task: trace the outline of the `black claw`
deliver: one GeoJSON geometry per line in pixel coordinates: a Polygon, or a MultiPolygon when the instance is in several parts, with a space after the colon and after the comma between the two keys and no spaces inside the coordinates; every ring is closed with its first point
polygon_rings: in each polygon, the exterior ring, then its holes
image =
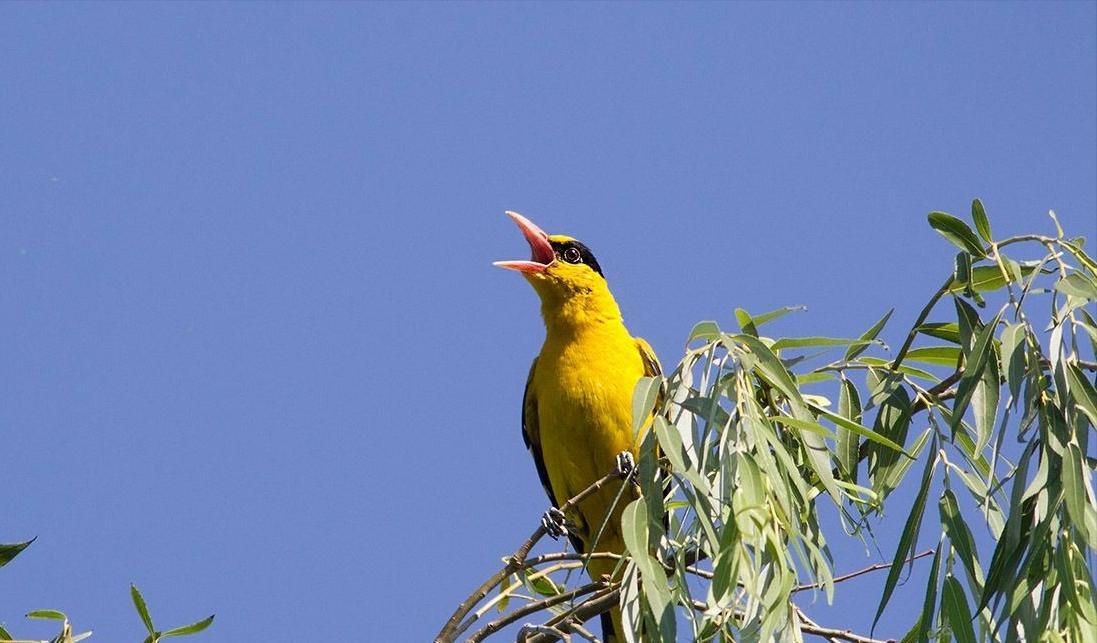
{"type": "Polygon", "coordinates": [[[541,523],[547,534],[555,540],[559,540],[560,537],[569,535],[565,522],[565,514],[556,507],[553,507],[546,511],[542,518],[541,523]]]}
{"type": "Polygon", "coordinates": [[[636,466],[635,460],[631,452],[626,451],[619,453],[616,457],[616,473],[623,478],[628,476],[635,470],[636,466]]]}

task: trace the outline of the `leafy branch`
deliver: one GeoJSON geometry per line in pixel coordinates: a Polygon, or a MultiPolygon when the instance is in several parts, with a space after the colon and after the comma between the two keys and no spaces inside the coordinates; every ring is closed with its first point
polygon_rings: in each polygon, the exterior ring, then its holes
{"type": "Polygon", "coordinates": [[[1054,235],[1026,234],[996,240],[981,201],[971,207],[973,226],[942,211],[929,214],[929,224],[958,250],[948,274],[923,307],[893,357],[879,338],[891,317],[890,311],[857,338],[767,336],[761,329],[803,307],[789,307],[756,316],[736,309],[737,330],[726,330],[714,321],[698,322],[687,338],[683,359],[666,377],[641,379],[634,398],[633,417],[654,416],[653,428],[641,440],[638,483],[643,496],[624,509],[622,523],[627,550],[595,554],[619,557],[619,574],[584,585],[567,584],[584,557],[565,553],[527,556],[543,533],[536,533],[460,606],[437,640],[452,641],[492,608],[505,613],[512,598],[523,602],[472,636],[477,640],[541,613],[541,622],[524,627],[519,639],[541,642],[576,636],[596,641],[582,623],[616,606],[635,640],[674,641],[683,628],[692,639],[760,641],[811,634],[830,640],[870,643],[873,637],[818,625],[791,599],[796,592],[822,591],[831,602],[843,581],[886,568],[874,621],[882,617],[904,569],[933,554],[924,600],[903,640],[1097,640],[1097,605],[1090,561],[1097,548],[1097,501],[1092,487],[1094,428],[1097,423],[1097,321],[1097,263],[1085,252],[1083,238],[1067,238],[1053,212],[1054,235]],[[824,504],[836,508],[843,534],[869,544],[872,522],[882,516],[895,489],[911,484],[914,504],[899,509],[906,520],[890,561],[835,577],[827,541],[837,529],[823,526],[819,511],[824,504]],[[935,495],[941,527],[934,549],[915,554],[935,495]],[[817,350],[844,349],[841,359],[821,363],[817,350]],[[499,594],[472,612],[498,586],[499,594]]]}

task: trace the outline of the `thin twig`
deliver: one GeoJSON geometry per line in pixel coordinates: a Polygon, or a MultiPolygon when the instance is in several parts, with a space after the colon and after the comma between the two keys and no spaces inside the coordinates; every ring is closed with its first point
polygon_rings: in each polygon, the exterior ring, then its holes
{"type": "Polygon", "coordinates": [[[799,606],[793,606],[802,622],[800,628],[802,632],[822,637],[832,641],[838,640],[847,641],[851,643],[894,643],[893,638],[886,641],[875,639],[856,634],[849,630],[842,630],[824,627],[817,623],[807,616],[799,606]]]}
{"type": "MultiPolygon", "coordinates": [[[[584,595],[593,593],[606,587],[605,583],[596,581],[564,593],[527,604],[507,615],[493,621],[473,634],[467,639],[467,643],[477,643],[490,635],[530,614],[540,611],[584,595]]],[[[545,625],[552,627],[551,623],[545,625]]]]}
{"type": "MultiPolygon", "coordinates": [[[[526,541],[521,545],[509,559],[505,566],[486,580],[463,601],[454,612],[435,638],[435,643],[451,643],[477,619],[472,618],[462,624],[462,621],[480,601],[484,599],[490,591],[508,576],[522,569],[529,552],[537,542],[547,534],[544,526],[539,525],[526,541]]],[[[580,502],[595,493],[615,479],[620,479],[620,475],[616,471],[606,475],[566,502],[558,509],[566,514],[580,502]]]]}
{"type": "MultiPolygon", "coordinates": [[[[547,624],[560,629],[569,629],[575,623],[581,624],[592,618],[613,608],[617,604],[620,594],[620,583],[615,583],[611,588],[593,596],[573,609],[550,620],[547,624]]],[[[527,638],[525,643],[551,643],[559,638],[542,633],[538,633],[532,637],[527,638]]]]}
{"type": "MultiPolygon", "coordinates": [[[[839,583],[871,572],[889,568],[894,564],[892,563],[878,563],[862,569],[836,577],[832,581],[832,583],[839,583]]],[[[902,564],[906,564],[935,553],[935,549],[930,549],[914,555],[905,560],[902,564]]],[[[822,583],[812,583],[814,584],[800,585],[795,587],[790,591],[795,592],[824,587],[822,583]]]]}

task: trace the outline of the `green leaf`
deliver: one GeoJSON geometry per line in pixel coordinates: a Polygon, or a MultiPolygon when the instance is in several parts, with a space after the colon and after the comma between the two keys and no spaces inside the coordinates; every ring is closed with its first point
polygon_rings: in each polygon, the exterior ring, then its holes
{"type": "Polygon", "coordinates": [[[973,221],[979,234],[985,242],[989,244],[994,242],[989,222],[982,202],[977,198],[973,200],[971,208],[973,221]]]}
{"type": "Polygon", "coordinates": [[[1080,272],[1075,272],[1058,281],[1055,285],[1055,289],[1065,294],[1085,299],[1091,301],[1097,301],[1097,284],[1080,272]]]}
{"type": "Polygon", "coordinates": [[[721,332],[718,325],[713,321],[701,321],[694,326],[687,338],[687,344],[699,339],[710,341],[721,336],[721,332]]]}
{"type": "Polygon", "coordinates": [[[131,597],[138,613],[150,634],[154,633],[155,629],[145,601],[135,584],[131,584],[131,597]]]}
{"type": "Polygon", "coordinates": [[[67,616],[63,612],[56,610],[51,610],[47,609],[45,610],[35,610],[27,613],[25,617],[33,619],[40,619],[59,620],[63,621],[67,620],[67,616]]]}
{"type": "Polygon", "coordinates": [[[993,358],[992,343],[1000,314],[991,322],[978,331],[974,345],[970,352],[966,354],[966,361],[963,374],[957,386],[957,392],[952,411],[951,427],[954,433],[958,429],[967,408],[975,391],[976,386],[981,380],[983,372],[987,367],[987,362],[993,358]]]}
{"type": "Polygon", "coordinates": [[[959,344],[961,339],[957,323],[926,323],[919,326],[916,330],[920,333],[940,339],[954,343],[959,344]]]}
{"type": "Polygon", "coordinates": [[[933,346],[916,348],[909,350],[906,356],[906,360],[924,363],[954,367],[959,363],[960,351],[959,347],[942,345],[940,346],[933,346]]]}
{"type": "Polygon", "coordinates": [[[799,338],[783,338],[776,341],[772,346],[772,350],[780,350],[786,348],[796,348],[820,346],[856,346],[875,343],[883,346],[883,341],[875,340],[849,339],[825,337],[803,337],[799,338]]]}
{"type": "Polygon", "coordinates": [[[8,631],[0,624],[0,640],[12,641],[12,637],[8,631]]]}
{"type": "Polygon", "coordinates": [[[19,543],[5,544],[0,544],[0,567],[3,567],[36,540],[34,537],[33,539],[19,543]]]}
{"type": "Polygon", "coordinates": [[[832,432],[816,422],[808,421],[784,415],[771,416],[771,420],[785,425],[794,428],[809,432],[826,438],[835,439],[836,437],[832,432]]]}
{"type": "Polygon", "coordinates": [[[942,539],[936,549],[930,569],[930,574],[927,584],[922,613],[918,622],[915,626],[919,643],[928,643],[934,617],[938,587],[938,577],[940,566],[941,553],[944,548],[942,539]]]}
{"type": "Polygon", "coordinates": [[[745,309],[740,308],[736,308],[734,312],[738,323],[742,332],[750,335],[756,337],[758,336],[758,331],[753,319],[745,309]]]}
{"type": "Polygon", "coordinates": [[[1086,416],[1092,426],[1097,427],[1097,390],[1094,386],[1086,377],[1079,366],[1072,362],[1067,365],[1066,374],[1071,396],[1076,404],[1076,408],[1086,416]]]}
{"type": "Polygon", "coordinates": [[[634,436],[641,435],[643,427],[648,423],[651,413],[658,398],[662,381],[662,377],[641,377],[634,388],[632,404],[632,427],[634,436]]]}
{"type": "Polygon", "coordinates": [[[968,575],[970,583],[974,590],[973,595],[981,595],[984,578],[978,560],[978,553],[971,533],[960,512],[957,499],[950,489],[946,489],[942,495],[939,502],[940,519],[950,540],[952,546],[956,551],[968,575]]]}
{"type": "MultiPolygon", "coordinates": [[[[861,335],[860,340],[870,342],[876,338],[894,312],[894,308],[892,308],[880,319],[871,327],[867,331],[861,335]]],[[[847,351],[844,357],[844,361],[850,361],[866,350],[870,343],[866,343],[858,346],[851,346],[847,351]]]]}
{"type": "Polygon", "coordinates": [[[662,640],[673,641],[674,618],[670,592],[667,587],[665,573],[649,552],[649,541],[647,507],[642,500],[635,500],[627,506],[622,515],[622,529],[626,547],[640,572],[644,593],[644,598],[650,607],[662,640]]]}
{"type": "MultiPolygon", "coordinates": [[[[837,431],[837,453],[838,461],[849,478],[855,481],[859,452],[859,442],[857,433],[839,425],[837,431]]],[[[861,405],[858,392],[855,385],[843,377],[840,387],[838,414],[853,422],[859,422],[862,414],[861,405]]]]}
{"type": "Polygon", "coordinates": [[[929,490],[932,482],[932,475],[935,470],[937,461],[936,443],[930,451],[917,494],[899,541],[881,596],[880,602],[872,626],[873,631],[893,592],[901,574],[903,563],[912,552],[917,543],[917,538],[925,508],[929,490]]]}
{"type": "Polygon", "coordinates": [[[984,248],[976,235],[962,220],[943,212],[931,212],[928,216],[929,224],[949,241],[959,248],[978,258],[986,257],[984,248]]]}
{"type": "Polygon", "coordinates": [[[866,427],[851,421],[839,415],[830,412],[821,407],[813,405],[809,405],[815,412],[833,422],[838,426],[891,449],[908,457],[911,457],[901,446],[892,440],[866,427]]]}
{"type": "Polygon", "coordinates": [[[536,576],[536,570],[528,569],[524,570],[525,584],[539,595],[551,597],[562,593],[562,588],[558,585],[550,578],[544,575],[536,576]]]}
{"type": "Polygon", "coordinates": [[[994,430],[1000,394],[1000,380],[998,362],[993,346],[987,348],[986,364],[972,394],[972,403],[975,421],[977,436],[975,447],[975,453],[980,454],[989,442],[994,430]]]}
{"type": "Polygon", "coordinates": [[[1007,385],[1014,404],[1017,402],[1025,369],[1025,346],[1024,342],[1026,335],[1024,324],[1007,324],[1001,334],[1000,353],[1002,368],[1006,375],[1007,385]]]}
{"type": "Polygon", "coordinates": [[[957,643],[976,643],[976,639],[972,624],[972,615],[962,588],[959,582],[953,576],[949,575],[945,579],[942,596],[942,612],[949,625],[957,643]]]}
{"type": "Polygon", "coordinates": [[[161,637],[172,637],[188,635],[203,631],[211,625],[216,615],[211,615],[206,618],[191,624],[171,629],[164,632],[161,637]]]}
{"type": "MultiPolygon", "coordinates": [[[[953,294],[965,292],[968,287],[978,292],[991,292],[1001,289],[1006,285],[1007,281],[1000,268],[996,266],[978,266],[971,269],[967,281],[962,281],[955,277],[949,286],[948,291],[953,294]]],[[[1022,276],[1031,275],[1035,270],[1035,266],[1020,266],[1019,270],[1022,276]]]]}
{"type": "Polygon", "coordinates": [[[1064,499],[1071,521],[1087,541],[1092,548],[1097,549],[1097,534],[1093,533],[1095,526],[1094,508],[1089,504],[1088,499],[1091,492],[1088,471],[1078,445],[1073,440],[1066,445],[1066,449],[1063,455],[1063,468],[1062,472],[1064,499]]]}

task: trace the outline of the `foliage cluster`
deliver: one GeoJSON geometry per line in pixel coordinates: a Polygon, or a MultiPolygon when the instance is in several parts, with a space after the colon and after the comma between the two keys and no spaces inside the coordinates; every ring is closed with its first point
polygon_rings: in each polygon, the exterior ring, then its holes
{"type": "Polygon", "coordinates": [[[973,201],[971,225],[942,211],[929,214],[929,224],[960,251],[942,284],[927,303],[892,358],[879,338],[891,316],[890,311],[858,338],[766,336],[763,326],[799,308],[787,308],[756,316],[736,309],[737,331],[702,321],[690,332],[683,360],[665,377],[640,380],[634,400],[634,418],[655,417],[642,445],[637,477],[643,496],[624,509],[623,525],[628,551],[620,558],[619,579],[573,587],[571,572],[583,565],[584,556],[526,557],[532,542],[505,560],[505,568],[462,605],[437,640],[452,640],[481,617],[519,597],[523,604],[475,633],[472,641],[543,610],[542,624],[526,626],[519,639],[546,641],[573,635],[595,640],[583,622],[616,603],[622,608],[633,640],[668,641],[800,641],[804,634],[865,643],[872,637],[816,624],[796,603],[797,592],[821,590],[832,602],[839,581],[826,539],[836,537],[821,513],[837,515],[844,537],[870,541],[872,520],[883,515],[895,490],[912,478],[914,503],[896,512],[908,517],[892,555],[882,587],[874,623],[884,614],[904,568],[914,563],[919,537],[932,525],[933,499],[939,520],[924,597],[902,641],[1097,641],[1097,611],[1091,562],[1097,547],[1097,505],[1091,481],[1097,461],[1089,455],[1096,419],[1097,264],[1085,251],[1083,238],[1067,238],[1052,212],[1055,235],[1028,234],[996,240],[981,201],[973,201]],[[841,359],[825,361],[819,351],[840,348],[841,359]],[[498,584],[498,594],[472,610],[498,584]]]}

